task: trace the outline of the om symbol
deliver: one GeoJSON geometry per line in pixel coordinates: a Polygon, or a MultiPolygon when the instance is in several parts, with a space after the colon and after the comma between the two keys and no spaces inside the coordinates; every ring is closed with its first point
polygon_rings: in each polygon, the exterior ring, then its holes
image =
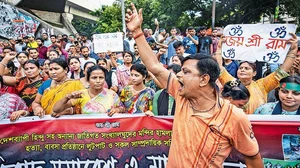
{"type": "Polygon", "coordinates": [[[239,26],[231,28],[230,32],[228,33],[232,36],[236,36],[234,35],[241,36],[243,33],[243,31],[241,26],[239,26]]]}
{"type": "Polygon", "coordinates": [[[286,36],[287,32],[286,31],[286,27],[285,26],[281,26],[283,27],[276,28],[273,33],[273,31],[270,32],[270,36],[273,38],[275,38],[279,37],[280,38],[284,38],[286,36]]]}
{"type": "Polygon", "coordinates": [[[231,48],[227,50],[227,55],[224,51],[223,54],[226,58],[234,58],[235,56],[235,49],[231,48]]]}
{"type": "Polygon", "coordinates": [[[275,51],[271,53],[266,54],[268,55],[263,57],[264,61],[267,61],[268,62],[272,60],[275,64],[279,59],[281,57],[278,55],[279,53],[275,51]]]}

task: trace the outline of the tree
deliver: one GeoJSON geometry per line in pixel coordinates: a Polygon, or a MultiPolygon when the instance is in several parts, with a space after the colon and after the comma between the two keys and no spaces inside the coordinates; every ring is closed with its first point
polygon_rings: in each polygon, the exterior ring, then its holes
{"type": "Polygon", "coordinates": [[[98,27],[94,30],[97,32],[102,33],[109,33],[116,32],[122,30],[122,19],[121,6],[116,3],[115,3],[111,6],[103,6],[102,10],[98,10],[93,13],[94,15],[98,15],[99,17],[98,24],[97,22],[98,27]]]}

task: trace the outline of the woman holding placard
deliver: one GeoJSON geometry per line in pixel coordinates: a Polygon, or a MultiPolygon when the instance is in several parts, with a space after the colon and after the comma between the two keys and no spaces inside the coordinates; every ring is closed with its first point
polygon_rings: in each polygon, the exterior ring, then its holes
{"type": "MultiPolygon", "coordinates": [[[[267,102],[267,94],[272,90],[278,87],[280,80],[290,75],[288,73],[292,65],[297,53],[297,38],[295,34],[291,34],[293,38],[288,41],[291,43],[291,47],[282,65],[274,72],[267,76],[256,81],[253,81],[253,78],[256,74],[256,69],[255,64],[247,61],[242,61],[238,70],[237,75],[242,84],[249,90],[250,94],[250,98],[247,104],[243,106],[243,109],[246,114],[253,114],[257,107],[267,102]]],[[[236,79],[228,73],[222,64],[222,58],[221,54],[222,44],[225,40],[220,40],[217,48],[216,57],[220,67],[222,67],[221,72],[219,78],[220,83],[223,85],[227,82],[236,79]]]]}

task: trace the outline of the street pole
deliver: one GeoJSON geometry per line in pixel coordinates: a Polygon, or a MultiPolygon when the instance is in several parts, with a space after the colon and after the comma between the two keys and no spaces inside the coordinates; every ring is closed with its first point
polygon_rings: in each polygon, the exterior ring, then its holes
{"type": "Polygon", "coordinates": [[[274,23],[278,23],[279,11],[279,4],[280,6],[279,0],[277,0],[277,4],[275,9],[274,22],[274,23]]]}
{"type": "Polygon", "coordinates": [[[124,0],[121,0],[122,15],[122,29],[126,36],[126,31],[125,18],[125,13],[124,0]]]}
{"type": "Polygon", "coordinates": [[[216,4],[216,0],[213,0],[212,11],[212,31],[215,27],[215,10],[216,4]]]}

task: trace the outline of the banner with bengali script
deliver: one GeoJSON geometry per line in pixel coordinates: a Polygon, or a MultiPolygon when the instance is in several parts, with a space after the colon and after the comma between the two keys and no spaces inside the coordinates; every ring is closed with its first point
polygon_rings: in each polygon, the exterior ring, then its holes
{"type": "Polygon", "coordinates": [[[257,60],[262,61],[273,63],[283,63],[283,62],[290,47],[288,40],[293,37],[288,33],[295,33],[296,29],[296,25],[292,24],[238,24],[234,25],[229,25],[224,28],[223,34],[226,38],[226,40],[222,47],[222,56],[227,59],[251,61],[253,62],[257,60]]]}
{"type": "MultiPolygon", "coordinates": [[[[169,117],[150,117],[138,115],[117,115],[114,117],[109,117],[102,115],[79,115],[75,116],[66,116],[56,119],[47,116],[42,119],[35,117],[22,118],[13,124],[8,120],[0,120],[0,168],[23,167],[38,168],[47,167],[60,168],[67,167],[69,168],[88,167],[106,168],[104,167],[116,168],[120,167],[125,168],[165,168],[166,166],[169,148],[171,143],[171,133],[173,118],[169,117]]],[[[294,138],[299,136],[300,126],[300,117],[286,118],[287,116],[280,117],[278,122],[273,118],[267,122],[265,117],[261,118],[254,116],[248,116],[252,122],[255,135],[259,143],[262,157],[267,158],[283,160],[285,157],[282,148],[282,141],[283,137],[290,138],[292,134],[294,138]]],[[[224,164],[225,167],[244,167],[242,156],[236,152],[232,152],[224,164]]],[[[293,142],[293,147],[298,147],[300,141],[293,142]]],[[[297,150],[292,158],[297,159],[297,150]]]]}

